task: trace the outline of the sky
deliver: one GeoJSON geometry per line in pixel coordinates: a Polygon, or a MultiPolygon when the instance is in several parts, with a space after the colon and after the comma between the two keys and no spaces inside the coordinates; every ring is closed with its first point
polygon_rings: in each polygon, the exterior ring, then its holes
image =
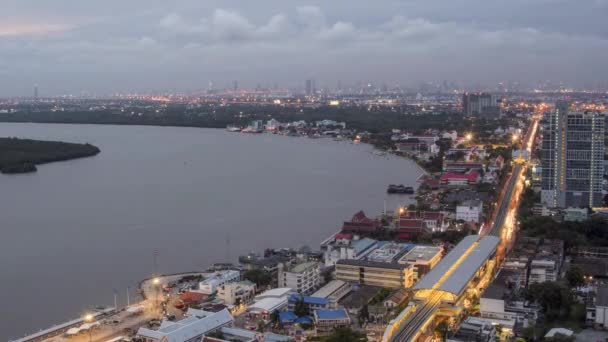
{"type": "Polygon", "coordinates": [[[543,80],[560,81],[579,86],[608,81],[608,0],[336,0],[314,1],[282,0],[86,0],[4,0],[0,14],[0,96],[27,96],[33,93],[34,84],[38,85],[41,96],[81,93],[108,94],[119,92],[191,91],[206,89],[211,80],[216,88],[225,88],[236,79],[243,88],[277,83],[282,87],[303,87],[306,79],[315,79],[318,86],[335,87],[338,81],[344,84],[366,81],[408,84],[430,81],[458,81],[473,84],[493,84],[500,81],[516,81],[525,84],[543,80]]]}

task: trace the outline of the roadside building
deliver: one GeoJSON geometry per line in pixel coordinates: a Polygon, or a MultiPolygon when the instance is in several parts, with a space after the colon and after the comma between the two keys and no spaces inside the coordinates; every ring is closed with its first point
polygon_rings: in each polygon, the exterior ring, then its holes
{"type": "Polygon", "coordinates": [[[363,257],[368,254],[376,248],[378,241],[372,239],[366,238],[359,239],[358,236],[348,233],[341,233],[341,232],[333,235],[321,243],[320,249],[323,254],[323,258],[325,266],[334,266],[337,261],[343,259],[358,259],[363,257]]]}
{"type": "Polygon", "coordinates": [[[232,326],[234,319],[226,309],[218,312],[210,312],[189,308],[184,319],[177,321],[173,321],[163,320],[160,328],[156,330],[149,329],[144,327],[139,328],[137,332],[136,337],[141,339],[145,342],[187,341],[200,341],[205,335],[219,330],[223,327],[232,326]]]}
{"type": "Polygon", "coordinates": [[[472,170],[465,173],[461,173],[447,172],[443,174],[440,178],[440,184],[447,186],[463,186],[474,185],[479,183],[481,179],[480,173],[476,170],[472,170]]]}
{"type": "Polygon", "coordinates": [[[556,281],[559,271],[558,267],[558,263],[553,256],[540,256],[533,259],[531,263],[530,269],[529,284],[542,283],[548,281],[556,281]]]}
{"type": "Polygon", "coordinates": [[[374,250],[369,254],[366,259],[373,262],[393,262],[395,258],[396,258],[415,246],[410,244],[392,243],[386,243],[374,250]]]}
{"type": "Polygon", "coordinates": [[[353,215],[350,221],[344,221],[341,231],[344,233],[371,233],[378,229],[381,225],[380,221],[376,219],[372,219],[367,217],[363,211],[360,211],[353,215]]]}
{"type": "Polygon", "coordinates": [[[324,286],[311,295],[312,297],[325,298],[329,301],[330,308],[336,308],[339,301],[350,292],[352,288],[350,284],[344,281],[340,280],[332,280],[324,286]]]}
{"type": "Polygon", "coordinates": [[[522,325],[525,320],[536,320],[540,309],[535,303],[526,301],[524,298],[519,296],[520,291],[519,274],[515,271],[501,269],[496,277],[483,293],[480,299],[480,317],[487,320],[496,325],[501,325],[506,329],[513,330],[518,323],[522,325]]]}
{"type": "Polygon", "coordinates": [[[404,288],[399,288],[395,290],[383,301],[383,305],[388,308],[395,308],[403,304],[407,303],[408,300],[410,296],[408,290],[404,288]]]}
{"type": "Polygon", "coordinates": [[[484,169],[484,164],[477,162],[470,162],[450,161],[446,161],[443,166],[443,171],[447,173],[451,172],[462,173],[474,170],[479,172],[484,169]]]}
{"type": "Polygon", "coordinates": [[[268,319],[273,312],[283,310],[288,304],[288,300],[291,295],[295,293],[294,289],[288,288],[276,288],[274,289],[268,290],[255,297],[255,301],[249,305],[246,311],[251,315],[257,316],[268,319]]]}
{"type": "Polygon", "coordinates": [[[199,283],[199,291],[205,294],[209,295],[215,293],[220,286],[230,282],[234,282],[240,280],[240,272],[235,270],[226,270],[222,271],[216,272],[207,277],[199,283]]]}
{"type": "Polygon", "coordinates": [[[408,264],[414,266],[413,281],[415,283],[432,269],[441,260],[443,251],[442,247],[432,246],[417,245],[398,260],[398,264],[408,264]]]}
{"type": "Polygon", "coordinates": [[[425,211],[419,212],[407,210],[404,214],[399,214],[398,219],[412,219],[419,220],[419,219],[423,221],[426,229],[432,232],[441,232],[446,230],[449,225],[447,221],[444,213],[436,211],[425,211]]]}
{"type": "Polygon", "coordinates": [[[330,304],[329,300],[325,298],[319,297],[308,296],[304,296],[296,294],[292,294],[288,299],[288,304],[287,311],[294,311],[296,305],[298,301],[302,300],[304,304],[309,310],[311,312],[315,310],[322,309],[328,309],[330,304]]]}
{"type": "Polygon", "coordinates": [[[334,330],[338,328],[345,328],[350,326],[351,322],[350,318],[346,310],[342,309],[334,309],[330,310],[316,310],[314,313],[314,319],[316,331],[317,335],[325,335],[330,333],[334,330]]]}
{"type": "Polygon", "coordinates": [[[397,238],[401,240],[410,240],[414,238],[419,235],[427,233],[431,233],[432,231],[427,225],[424,219],[420,218],[402,218],[397,221],[395,229],[397,233],[397,238]]]}
{"type": "Polygon", "coordinates": [[[478,342],[493,342],[497,341],[495,327],[490,323],[484,320],[473,317],[469,317],[461,323],[457,331],[445,341],[450,342],[469,342],[473,341],[478,342]]]}
{"type": "Polygon", "coordinates": [[[563,215],[563,221],[572,222],[579,222],[587,220],[589,217],[587,208],[567,208],[562,211],[563,215]]]}
{"type": "Polygon", "coordinates": [[[249,303],[253,299],[255,295],[256,287],[254,283],[245,280],[245,281],[230,283],[225,284],[219,287],[217,293],[217,297],[222,300],[229,305],[234,305],[238,303],[249,303]]]}
{"type": "Polygon", "coordinates": [[[414,266],[410,264],[387,263],[366,261],[362,260],[341,260],[336,263],[336,279],[348,282],[354,282],[363,285],[369,285],[387,288],[397,288],[402,287],[409,288],[413,286],[414,270],[414,266]]]}
{"type": "Polygon", "coordinates": [[[317,262],[310,261],[297,264],[287,268],[286,270],[279,270],[279,287],[286,287],[291,288],[302,294],[309,294],[319,288],[321,282],[320,275],[320,264],[317,262]]]}
{"type": "Polygon", "coordinates": [[[456,219],[461,220],[467,222],[479,223],[481,221],[481,217],[483,212],[483,205],[481,201],[469,200],[471,201],[466,201],[456,206],[456,219]]]}
{"type": "Polygon", "coordinates": [[[589,304],[587,308],[587,317],[589,322],[592,323],[595,328],[601,328],[603,329],[608,328],[608,287],[604,286],[598,286],[594,299],[589,304]]]}

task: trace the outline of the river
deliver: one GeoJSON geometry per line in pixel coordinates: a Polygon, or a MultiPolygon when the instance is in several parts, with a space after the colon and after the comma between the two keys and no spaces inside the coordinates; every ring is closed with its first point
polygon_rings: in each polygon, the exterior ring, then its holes
{"type": "Polygon", "coordinates": [[[20,175],[0,175],[0,232],[0,318],[0,340],[19,337],[78,316],[94,304],[112,305],[115,290],[121,305],[125,302],[127,287],[131,288],[133,299],[136,283],[154,272],[176,272],[202,269],[215,262],[235,261],[238,255],[271,247],[298,247],[304,245],[317,249],[320,241],[339,228],[342,221],[361,209],[371,216],[381,213],[385,199],[391,208],[408,199],[386,195],[387,184],[394,183],[414,186],[421,171],[415,163],[401,158],[375,155],[371,147],[323,139],[294,138],[270,135],[250,135],[211,129],[163,127],[0,123],[0,136],[93,143],[102,150],[96,157],[40,165],[36,173],[20,175]]]}

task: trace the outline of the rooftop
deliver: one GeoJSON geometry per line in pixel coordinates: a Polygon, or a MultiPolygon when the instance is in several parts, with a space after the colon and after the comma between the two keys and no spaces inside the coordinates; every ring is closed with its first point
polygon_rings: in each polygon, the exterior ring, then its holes
{"type": "Polygon", "coordinates": [[[382,268],[386,269],[401,270],[405,270],[411,266],[408,264],[387,263],[383,262],[378,262],[362,260],[343,259],[337,261],[337,265],[347,265],[363,267],[382,268]]]}
{"type": "Polygon", "coordinates": [[[326,320],[343,319],[347,319],[349,318],[348,314],[345,309],[334,309],[332,310],[316,310],[314,314],[316,320],[322,319],[323,320],[328,319],[326,320]]]}
{"type": "Polygon", "coordinates": [[[340,280],[332,280],[320,289],[311,295],[314,297],[317,297],[326,298],[333,294],[336,291],[346,284],[344,281],[340,280]]]}
{"type": "Polygon", "coordinates": [[[424,261],[428,261],[435,257],[439,253],[442,251],[442,247],[432,246],[417,245],[403,256],[399,260],[400,263],[405,262],[415,262],[420,260],[424,261]]]}
{"type": "Polygon", "coordinates": [[[494,254],[500,240],[498,237],[490,236],[479,237],[478,235],[470,235],[466,237],[449,253],[427,274],[414,286],[413,290],[431,289],[454,265],[456,268],[452,272],[437,289],[443,291],[450,293],[456,296],[460,296],[469,282],[482,265],[494,254]],[[473,248],[471,252],[456,266],[456,262],[471,248],[473,248]]]}
{"type": "Polygon", "coordinates": [[[598,287],[596,297],[596,306],[600,306],[607,307],[608,305],[608,287],[602,286],[598,287]]]}
{"type": "Polygon", "coordinates": [[[289,272],[296,273],[301,273],[306,271],[311,268],[317,267],[318,265],[318,263],[313,261],[309,262],[305,262],[301,263],[295,265],[289,269],[289,272]]]}
{"type": "Polygon", "coordinates": [[[147,337],[155,339],[162,339],[168,342],[180,342],[189,340],[216,329],[224,325],[230,324],[234,319],[226,309],[216,313],[212,313],[200,310],[189,309],[187,313],[187,318],[174,322],[164,320],[158,330],[153,330],[141,327],[136,334],[141,337],[147,337]]]}
{"type": "Polygon", "coordinates": [[[326,298],[310,296],[301,296],[297,294],[292,294],[289,298],[289,302],[296,302],[301,299],[303,300],[305,304],[314,305],[327,305],[329,302],[326,298]]]}

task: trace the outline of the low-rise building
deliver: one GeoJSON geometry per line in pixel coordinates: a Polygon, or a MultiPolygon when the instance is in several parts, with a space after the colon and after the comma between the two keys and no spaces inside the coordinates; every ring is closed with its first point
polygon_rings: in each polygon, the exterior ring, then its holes
{"type": "Polygon", "coordinates": [[[359,259],[367,255],[377,247],[377,241],[372,239],[366,238],[359,239],[358,237],[350,233],[342,233],[340,232],[333,235],[321,243],[320,249],[323,254],[323,258],[325,266],[334,266],[337,261],[343,259],[359,259]]]}
{"type": "Polygon", "coordinates": [[[481,217],[483,212],[483,205],[481,201],[469,200],[471,201],[466,201],[456,206],[456,220],[462,220],[468,222],[478,223],[481,221],[481,217]]]}
{"type": "Polygon", "coordinates": [[[411,264],[385,263],[360,260],[339,260],[336,264],[336,279],[348,282],[355,282],[364,285],[369,285],[387,288],[397,288],[402,287],[409,288],[413,286],[414,282],[414,266],[411,264]]]}
{"type": "Polygon", "coordinates": [[[399,288],[390,293],[389,296],[383,301],[383,305],[388,308],[395,308],[403,304],[407,303],[408,300],[410,296],[409,297],[409,292],[407,289],[403,288],[399,288]]]}
{"type": "Polygon", "coordinates": [[[367,255],[366,259],[369,261],[378,262],[393,262],[393,260],[408,250],[414,247],[413,245],[398,243],[384,243],[384,244],[367,255]]]}
{"type": "Polygon", "coordinates": [[[344,281],[340,280],[332,280],[324,286],[311,295],[312,297],[325,298],[329,300],[329,304],[331,308],[336,308],[339,301],[350,292],[352,288],[350,284],[344,281]]]}
{"type": "Polygon", "coordinates": [[[522,298],[518,297],[519,287],[518,273],[509,270],[501,269],[497,276],[483,293],[480,299],[480,317],[489,321],[496,325],[500,325],[507,329],[513,329],[518,322],[521,323],[527,319],[534,320],[538,317],[539,307],[534,303],[527,302],[522,298]]]}
{"type": "Polygon", "coordinates": [[[556,281],[559,272],[558,267],[558,263],[553,256],[540,256],[533,259],[530,266],[529,284],[542,283],[548,281],[556,281]]]}
{"type": "Polygon", "coordinates": [[[572,222],[579,222],[587,220],[589,217],[587,208],[567,208],[562,211],[563,215],[563,221],[572,222]]]}
{"type": "Polygon", "coordinates": [[[367,217],[363,211],[360,211],[353,215],[350,221],[343,222],[342,231],[344,233],[371,233],[378,229],[381,225],[380,221],[376,219],[372,219],[367,217]]]}
{"type": "Polygon", "coordinates": [[[173,321],[163,320],[162,324],[157,330],[141,327],[137,332],[136,336],[145,342],[188,341],[200,341],[205,335],[219,330],[223,327],[232,326],[234,320],[229,311],[225,309],[218,312],[210,312],[189,308],[184,319],[177,321],[173,321]]]}
{"type": "Polygon", "coordinates": [[[490,322],[473,317],[469,317],[461,323],[457,331],[447,339],[447,342],[493,342],[497,341],[495,327],[490,322]]]}
{"type": "Polygon", "coordinates": [[[292,288],[302,294],[309,294],[319,288],[321,282],[320,275],[320,264],[317,262],[310,261],[308,262],[303,262],[292,266],[284,270],[279,269],[279,287],[285,287],[292,288]]]}
{"type": "Polygon", "coordinates": [[[294,311],[296,305],[298,301],[302,300],[304,304],[308,309],[311,312],[315,310],[322,309],[328,309],[330,304],[329,300],[326,298],[309,296],[305,296],[294,294],[289,297],[288,301],[288,305],[287,309],[290,311],[294,311]]]}
{"type": "Polygon", "coordinates": [[[350,318],[346,310],[342,309],[333,309],[331,310],[316,310],[314,313],[314,318],[315,326],[317,334],[321,335],[325,335],[330,333],[334,330],[338,328],[345,328],[350,326],[351,322],[350,318]]]}
{"type": "Polygon", "coordinates": [[[587,314],[588,322],[592,323],[595,328],[601,328],[603,329],[608,328],[608,287],[604,286],[597,287],[597,291],[593,300],[587,308],[587,314]]]}
{"type": "Polygon", "coordinates": [[[273,312],[282,310],[287,307],[289,298],[292,294],[296,293],[294,289],[290,288],[277,288],[268,290],[255,297],[255,301],[247,307],[247,312],[252,315],[259,316],[267,320],[273,312]]]}
{"type": "Polygon", "coordinates": [[[440,178],[440,184],[447,186],[465,186],[477,184],[481,181],[481,176],[479,172],[475,170],[470,170],[469,172],[463,173],[445,172],[440,178]]]}
{"type": "Polygon", "coordinates": [[[225,270],[223,271],[216,272],[208,276],[202,281],[199,284],[199,291],[205,294],[209,295],[215,293],[220,286],[230,282],[234,282],[240,280],[240,272],[235,270],[225,270]]]}
{"type": "Polygon", "coordinates": [[[241,303],[245,304],[250,302],[254,298],[255,294],[256,288],[255,284],[249,281],[242,281],[240,282],[228,283],[223,285],[219,287],[217,293],[217,297],[222,300],[229,305],[235,305],[241,303]]]}
{"type": "Polygon", "coordinates": [[[441,260],[443,251],[442,247],[432,246],[417,245],[398,260],[398,264],[408,264],[414,266],[413,280],[414,284],[433,268],[441,260]]]}

